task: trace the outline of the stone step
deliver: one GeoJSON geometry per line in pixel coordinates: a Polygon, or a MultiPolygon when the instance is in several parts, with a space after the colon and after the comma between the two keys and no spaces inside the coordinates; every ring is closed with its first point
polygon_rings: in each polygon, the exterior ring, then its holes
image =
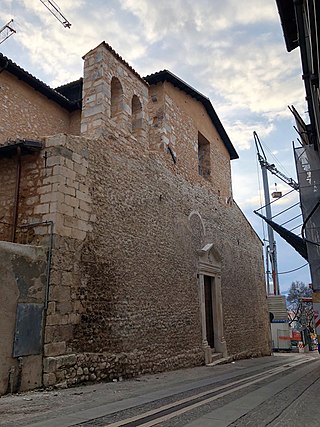
{"type": "Polygon", "coordinates": [[[206,366],[215,366],[213,365],[218,364],[223,357],[222,353],[212,353],[211,358],[211,362],[206,366]]]}

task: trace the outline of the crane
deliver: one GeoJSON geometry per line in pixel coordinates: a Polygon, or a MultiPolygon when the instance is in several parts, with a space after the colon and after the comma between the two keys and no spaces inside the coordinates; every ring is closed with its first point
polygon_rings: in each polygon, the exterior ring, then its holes
{"type": "Polygon", "coordinates": [[[13,23],[13,19],[10,20],[10,21],[1,28],[0,29],[0,44],[4,42],[6,40],[11,36],[16,33],[16,31],[13,27],[12,25],[13,23]]]}
{"type": "MultiPolygon", "coordinates": [[[[267,172],[268,170],[270,172],[292,188],[297,191],[299,191],[299,184],[291,178],[288,177],[281,172],[276,168],[274,164],[268,163],[265,152],[264,151],[262,145],[256,132],[253,132],[254,139],[257,152],[258,160],[261,166],[263,182],[265,202],[266,220],[272,220],[268,179],[267,172]]],[[[276,244],[274,238],[273,229],[268,221],[267,231],[268,229],[268,237],[269,245],[266,249],[267,275],[268,279],[269,278],[268,259],[270,258],[271,267],[272,271],[272,278],[274,289],[274,294],[277,295],[280,293],[279,288],[277,267],[276,244]]]]}
{"type": "MultiPolygon", "coordinates": [[[[270,259],[272,277],[273,287],[273,291],[274,295],[280,295],[280,290],[278,276],[277,259],[276,248],[276,244],[272,227],[268,224],[267,228],[268,232],[268,238],[269,244],[266,248],[267,277],[268,289],[269,291],[269,264],[268,260],[270,259]]],[[[257,152],[258,159],[261,167],[262,173],[264,192],[265,201],[266,217],[271,220],[272,218],[269,189],[267,170],[270,170],[269,167],[275,172],[272,166],[267,161],[265,154],[258,136],[254,130],[253,134],[257,152]],[[260,149],[263,154],[261,156],[260,149]]]]}
{"type": "Polygon", "coordinates": [[[65,28],[70,28],[71,26],[71,24],[67,19],[62,13],[58,5],[52,0],[40,0],[42,4],[46,7],[65,28]]]}
{"type": "Polygon", "coordinates": [[[294,189],[294,190],[299,191],[299,184],[291,178],[288,177],[281,172],[276,168],[274,164],[267,163],[267,159],[264,151],[258,136],[256,132],[254,130],[253,135],[254,133],[255,144],[256,146],[258,159],[261,167],[265,167],[268,170],[274,175],[276,176],[285,183],[294,189]],[[262,153],[262,155],[261,156],[260,149],[262,153]]]}

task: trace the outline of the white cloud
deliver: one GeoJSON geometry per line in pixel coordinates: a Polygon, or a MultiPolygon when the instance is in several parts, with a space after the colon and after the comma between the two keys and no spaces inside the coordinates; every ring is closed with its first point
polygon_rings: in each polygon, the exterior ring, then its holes
{"type": "Polygon", "coordinates": [[[169,0],[163,0],[160,2],[151,2],[147,0],[122,0],[121,3],[122,8],[134,14],[139,20],[148,41],[153,42],[160,39],[170,32],[180,32],[188,23],[192,23],[196,31],[201,31],[211,35],[220,31],[228,29],[237,24],[245,25],[268,21],[276,21],[275,5],[269,4],[263,0],[245,0],[240,2],[237,0],[231,0],[222,2],[218,0],[214,1],[206,0],[195,2],[191,0],[176,0],[173,2],[169,0]]]}
{"type": "Polygon", "coordinates": [[[274,126],[272,122],[261,123],[257,122],[253,123],[248,122],[244,122],[240,120],[237,120],[233,122],[229,122],[224,120],[224,125],[230,138],[234,145],[237,150],[248,150],[253,144],[253,132],[255,131],[263,138],[267,136],[274,130],[274,126]]]}
{"type": "MultiPolygon", "coordinates": [[[[218,1],[201,0],[197,2],[186,0],[151,2],[147,0],[115,0],[108,5],[93,7],[94,2],[65,0],[59,3],[63,12],[72,24],[71,29],[64,29],[39,0],[20,0],[20,13],[23,17],[21,27],[15,38],[25,51],[34,65],[43,70],[49,83],[54,86],[78,78],[82,71],[81,56],[104,40],[109,43],[143,75],[165,68],[171,69],[187,81],[192,83],[215,102],[216,97],[223,104],[224,116],[235,121],[246,111],[258,113],[269,118],[288,115],[287,103],[296,103],[303,99],[303,87],[297,76],[299,72],[299,56],[291,53],[290,60],[284,62],[285,52],[284,43],[275,42],[269,25],[276,25],[281,32],[275,5],[263,0],[247,0],[240,2],[236,0],[218,1]],[[257,35],[257,29],[250,26],[261,22],[265,23],[257,35]]],[[[7,0],[3,10],[9,9],[7,0]]],[[[245,143],[241,139],[240,148],[245,143]]]]}

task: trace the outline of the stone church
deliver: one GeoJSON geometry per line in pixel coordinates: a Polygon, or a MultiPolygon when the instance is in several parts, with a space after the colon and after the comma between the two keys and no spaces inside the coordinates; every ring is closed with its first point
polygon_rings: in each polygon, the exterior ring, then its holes
{"type": "Polygon", "coordinates": [[[0,181],[0,291],[3,309],[0,314],[0,393],[60,384],[66,386],[86,381],[109,380],[214,362],[220,356],[238,358],[271,354],[261,242],[233,199],[230,164],[238,155],[209,99],[166,69],[143,78],[104,41],[84,56],[84,77],[53,90],[0,53],[0,181]]]}

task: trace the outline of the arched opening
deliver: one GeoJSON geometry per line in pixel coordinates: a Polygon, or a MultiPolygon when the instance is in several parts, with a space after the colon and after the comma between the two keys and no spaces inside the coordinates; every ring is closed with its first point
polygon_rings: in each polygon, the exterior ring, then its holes
{"type": "Polygon", "coordinates": [[[142,105],[137,95],[133,95],[132,100],[131,108],[132,114],[132,131],[143,128],[142,127],[142,105]]]}
{"type": "Polygon", "coordinates": [[[111,117],[116,117],[118,113],[120,113],[123,109],[123,91],[122,86],[118,78],[114,77],[113,77],[111,81],[111,117]]]}

